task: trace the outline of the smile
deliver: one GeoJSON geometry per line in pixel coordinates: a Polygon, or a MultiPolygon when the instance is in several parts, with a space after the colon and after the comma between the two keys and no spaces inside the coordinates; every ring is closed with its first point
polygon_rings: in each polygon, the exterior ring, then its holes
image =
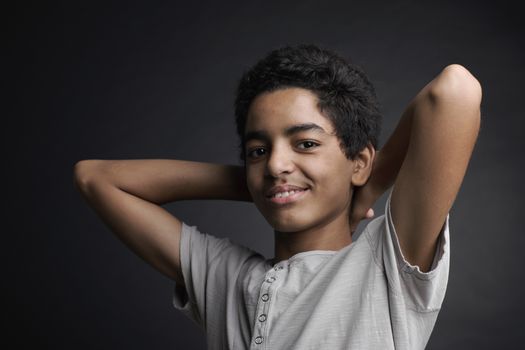
{"type": "Polygon", "coordinates": [[[271,202],[277,204],[285,204],[295,202],[303,197],[308,190],[309,189],[304,189],[306,190],[296,190],[281,192],[278,193],[273,196],[266,198],[271,202]]]}

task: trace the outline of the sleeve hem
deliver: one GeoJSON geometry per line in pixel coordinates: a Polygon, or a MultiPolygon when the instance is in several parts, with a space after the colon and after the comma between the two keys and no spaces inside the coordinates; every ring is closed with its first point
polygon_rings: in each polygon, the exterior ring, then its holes
{"type": "Polygon", "coordinates": [[[412,265],[407,261],[402,252],[397,234],[392,220],[390,203],[393,187],[387,201],[385,210],[387,218],[387,223],[390,236],[394,243],[395,251],[397,258],[397,263],[400,271],[411,275],[421,280],[430,280],[434,278],[445,263],[444,261],[445,257],[448,253],[449,247],[449,218],[450,214],[447,215],[438,237],[438,241],[432,264],[429,272],[423,272],[418,265],[412,265]]]}
{"type": "Polygon", "coordinates": [[[192,301],[190,296],[192,292],[188,289],[191,288],[190,284],[188,281],[188,274],[187,267],[189,263],[189,258],[187,255],[189,251],[189,243],[191,232],[190,233],[191,227],[182,222],[181,235],[179,248],[179,252],[181,264],[181,270],[182,274],[185,284],[185,288],[179,288],[175,281],[173,290],[172,299],[172,303],[173,307],[184,312],[188,314],[192,314],[192,301]],[[184,294],[179,293],[183,292],[184,294]]]}

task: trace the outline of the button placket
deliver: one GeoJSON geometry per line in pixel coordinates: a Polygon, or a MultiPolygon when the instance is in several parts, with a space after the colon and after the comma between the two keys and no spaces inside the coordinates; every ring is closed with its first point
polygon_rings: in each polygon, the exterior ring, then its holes
{"type": "Polygon", "coordinates": [[[266,282],[271,283],[273,283],[276,279],[276,277],[272,276],[268,278],[267,277],[266,282]]]}
{"type": "Polygon", "coordinates": [[[258,316],[255,325],[253,334],[256,336],[253,339],[253,349],[261,349],[267,347],[261,347],[263,343],[266,343],[268,335],[267,330],[268,325],[267,321],[270,310],[269,309],[271,305],[270,295],[274,295],[276,290],[278,287],[277,281],[279,272],[285,268],[281,264],[271,269],[266,275],[261,287],[261,292],[264,292],[260,297],[260,302],[258,302],[257,312],[258,316]]]}
{"type": "Polygon", "coordinates": [[[274,269],[276,271],[282,270],[284,267],[281,265],[277,266],[275,266],[274,269]]]}

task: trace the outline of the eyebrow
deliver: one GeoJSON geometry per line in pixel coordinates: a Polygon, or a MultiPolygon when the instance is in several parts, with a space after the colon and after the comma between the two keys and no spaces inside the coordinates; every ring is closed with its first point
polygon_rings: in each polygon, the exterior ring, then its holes
{"type": "MultiPolygon", "coordinates": [[[[302,124],[297,124],[286,128],[284,132],[284,136],[290,136],[301,132],[308,131],[315,131],[313,132],[329,135],[322,127],[314,123],[304,123],[302,124]]],[[[250,131],[245,134],[245,141],[246,143],[250,140],[254,139],[259,140],[268,141],[270,138],[267,132],[260,130],[256,130],[254,131],[250,131]]]]}

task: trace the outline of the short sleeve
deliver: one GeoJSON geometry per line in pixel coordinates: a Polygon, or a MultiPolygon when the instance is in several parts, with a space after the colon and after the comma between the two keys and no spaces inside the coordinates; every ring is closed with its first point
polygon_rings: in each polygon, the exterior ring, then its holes
{"type": "Polygon", "coordinates": [[[383,250],[386,272],[393,284],[401,293],[405,298],[408,307],[420,312],[433,311],[440,309],[444,298],[448,281],[450,256],[449,227],[449,213],[447,216],[438,237],[438,242],[431,267],[429,272],[422,272],[418,265],[411,265],[405,258],[401,250],[399,240],[393,222],[391,212],[391,191],[386,202],[385,215],[385,227],[386,233],[383,237],[383,250]]]}
{"type": "Polygon", "coordinates": [[[229,295],[234,292],[235,281],[238,275],[239,266],[253,253],[247,248],[236,244],[228,238],[220,238],[210,234],[200,232],[196,226],[190,226],[183,222],[182,226],[180,248],[181,269],[186,289],[180,288],[175,284],[172,301],[174,308],[179,310],[205,330],[210,317],[220,317],[220,309],[226,302],[229,295]]]}

